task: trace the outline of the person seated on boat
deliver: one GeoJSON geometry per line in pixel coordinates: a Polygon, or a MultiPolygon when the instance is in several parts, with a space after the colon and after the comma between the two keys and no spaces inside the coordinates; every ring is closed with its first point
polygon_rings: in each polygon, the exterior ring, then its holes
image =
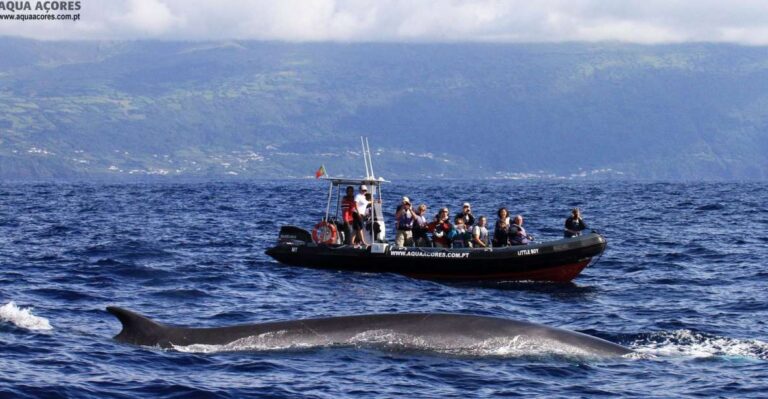
{"type": "Polygon", "coordinates": [[[433,246],[443,248],[450,248],[450,243],[446,235],[451,231],[452,227],[449,218],[449,212],[448,208],[442,208],[436,216],[434,221],[429,224],[429,231],[432,232],[433,238],[433,246]]]}
{"type": "Polygon", "coordinates": [[[415,246],[420,247],[430,246],[430,241],[428,237],[429,228],[428,223],[426,218],[427,206],[424,204],[420,204],[415,211],[413,229],[413,240],[415,246]]]}
{"type": "Polygon", "coordinates": [[[526,245],[533,241],[534,237],[526,232],[522,225],[523,225],[523,217],[520,215],[516,215],[513,220],[509,228],[509,243],[512,245],[526,245]]]}
{"type": "Polygon", "coordinates": [[[411,209],[411,204],[408,197],[402,197],[401,205],[397,209],[395,217],[396,221],[396,234],[395,243],[397,247],[403,247],[407,245],[412,245],[413,241],[413,232],[412,232],[415,216],[414,212],[411,209]]]}
{"type": "Polygon", "coordinates": [[[497,211],[498,218],[495,224],[494,230],[493,245],[495,247],[503,247],[509,245],[509,227],[511,223],[508,211],[504,206],[497,211]]]}
{"type": "Polygon", "coordinates": [[[462,211],[461,211],[455,216],[464,218],[465,226],[469,229],[471,229],[475,222],[474,216],[472,212],[470,203],[464,202],[462,207],[462,211]]]}
{"type": "Polygon", "coordinates": [[[487,219],[485,216],[481,216],[478,218],[478,222],[472,229],[472,237],[471,242],[473,248],[487,248],[489,244],[489,233],[487,227],[487,219]]]}
{"type": "Polygon", "coordinates": [[[566,219],[565,224],[564,237],[567,238],[573,237],[580,236],[582,231],[588,228],[581,216],[579,208],[573,208],[571,212],[571,216],[566,219]]]}
{"type": "Polygon", "coordinates": [[[353,225],[355,220],[356,206],[354,199],[354,190],[353,186],[348,186],[346,189],[346,194],[341,201],[341,211],[343,223],[344,243],[348,245],[353,245],[354,229],[353,225]]]}
{"type": "Polygon", "coordinates": [[[448,234],[448,238],[451,244],[451,248],[462,248],[471,247],[471,234],[468,230],[463,217],[460,214],[455,217],[453,227],[448,234]]]}

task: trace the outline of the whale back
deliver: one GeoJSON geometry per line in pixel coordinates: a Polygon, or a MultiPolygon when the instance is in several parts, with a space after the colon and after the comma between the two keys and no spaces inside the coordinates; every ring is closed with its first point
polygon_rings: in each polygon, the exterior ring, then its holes
{"type": "Polygon", "coordinates": [[[380,314],[345,316],[260,323],[214,328],[193,328],[164,325],[134,312],[116,307],[110,307],[106,309],[121,321],[123,329],[114,339],[125,343],[166,348],[194,345],[228,345],[238,341],[246,347],[268,348],[293,347],[297,346],[306,347],[354,344],[367,337],[381,335],[412,339],[422,345],[439,350],[470,347],[495,340],[521,339],[526,342],[542,345],[554,345],[562,349],[572,348],[579,353],[607,356],[618,356],[631,353],[630,349],[596,337],[572,331],[529,322],[492,317],[461,314],[432,313],[380,314]]]}

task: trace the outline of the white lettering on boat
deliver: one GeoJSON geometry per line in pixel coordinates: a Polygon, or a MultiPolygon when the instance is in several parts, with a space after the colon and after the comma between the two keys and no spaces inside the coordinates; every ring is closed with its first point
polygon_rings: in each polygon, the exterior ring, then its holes
{"type": "Polygon", "coordinates": [[[530,249],[517,250],[517,255],[520,256],[531,255],[538,254],[539,250],[538,248],[534,248],[530,249]]]}
{"type": "Polygon", "coordinates": [[[434,252],[412,251],[396,251],[394,250],[390,252],[391,256],[419,257],[426,257],[449,258],[469,258],[469,252],[458,253],[450,252],[434,252]]]}

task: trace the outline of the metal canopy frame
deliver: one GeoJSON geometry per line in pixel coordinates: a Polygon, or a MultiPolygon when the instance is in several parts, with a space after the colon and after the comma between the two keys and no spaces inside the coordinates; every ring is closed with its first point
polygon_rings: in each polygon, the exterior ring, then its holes
{"type": "Polygon", "coordinates": [[[324,177],[320,179],[329,182],[328,199],[324,221],[328,222],[329,220],[334,187],[337,187],[336,198],[335,220],[338,220],[340,208],[341,188],[342,185],[350,185],[354,186],[367,185],[371,194],[371,219],[370,244],[375,243],[375,223],[379,221],[383,221],[383,216],[381,211],[377,212],[376,207],[376,203],[381,203],[381,184],[390,182],[380,177],[376,178],[373,171],[372,159],[367,138],[361,137],[362,152],[364,159],[366,177],[357,179],[353,178],[344,178],[324,177]]]}

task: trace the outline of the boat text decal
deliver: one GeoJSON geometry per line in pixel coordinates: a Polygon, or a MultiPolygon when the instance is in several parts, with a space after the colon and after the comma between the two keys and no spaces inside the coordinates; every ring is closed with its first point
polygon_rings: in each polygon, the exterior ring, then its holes
{"type": "Polygon", "coordinates": [[[427,257],[450,258],[468,258],[470,253],[466,252],[462,253],[442,252],[433,252],[411,251],[398,251],[392,250],[389,255],[395,256],[418,257],[427,257]]]}
{"type": "Polygon", "coordinates": [[[538,248],[534,248],[530,249],[525,249],[517,251],[517,255],[520,256],[527,255],[531,255],[538,254],[539,250],[538,248]]]}

